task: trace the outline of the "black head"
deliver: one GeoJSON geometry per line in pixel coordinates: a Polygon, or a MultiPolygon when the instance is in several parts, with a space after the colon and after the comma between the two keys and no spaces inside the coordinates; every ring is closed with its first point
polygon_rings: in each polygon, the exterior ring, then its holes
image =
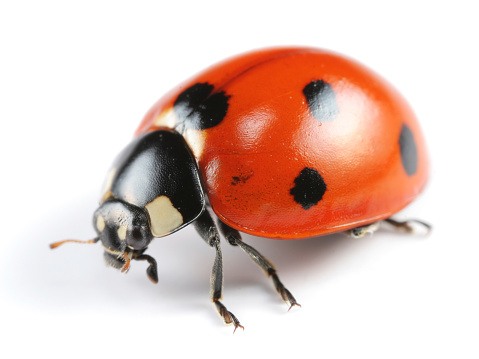
{"type": "Polygon", "coordinates": [[[94,226],[105,250],[104,256],[108,264],[116,268],[123,268],[126,262],[138,253],[142,253],[147,247],[153,238],[150,228],[149,220],[147,214],[141,209],[133,205],[124,202],[120,200],[111,198],[102,203],[93,216],[94,226]]]}

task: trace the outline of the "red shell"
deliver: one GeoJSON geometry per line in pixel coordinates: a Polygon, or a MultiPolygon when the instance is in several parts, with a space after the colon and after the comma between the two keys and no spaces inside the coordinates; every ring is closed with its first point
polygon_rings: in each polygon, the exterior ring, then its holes
{"type": "Polygon", "coordinates": [[[228,105],[225,117],[218,125],[202,130],[188,129],[184,135],[195,153],[211,206],[221,220],[238,230],[259,236],[288,239],[316,236],[345,230],[387,218],[404,207],[419,194],[427,181],[428,163],[424,140],[415,115],[405,100],[389,83],[366,67],[348,58],[323,50],[307,48],[282,48],[257,51],[229,59],[200,73],[159,100],[147,114],[136,133],[138,134],[166,126],[178,129],[178,120],[172,113],[173,106],[180,93],[194,85],[207,83],[214,86],[213,93],[224,93],[227,97],[228,105]],[[319,80],[330,85],[337,108],[334,118],[325,120],[315,118],[304,94],[305,86],[319,80]],[[305,168],[315,169],[324,181],[326,189],[320,201],[304,207],[294,197],[295,180],[305,168]],[[414,172],[409,174],[405,167],[401,144],[404,127],[411,136],[414,172]]]}

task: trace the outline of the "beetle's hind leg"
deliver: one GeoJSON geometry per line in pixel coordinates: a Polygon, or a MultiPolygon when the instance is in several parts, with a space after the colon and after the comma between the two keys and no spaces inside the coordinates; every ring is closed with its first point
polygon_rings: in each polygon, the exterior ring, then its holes
{"type": "Polygon", "coordinates": [[[290,305],[289,310],[294,306],[300,306],[292,294],[283,284],[280,280],[276,272],[274,265],[266,258],[255,249],[242,241],[240,233],[237,230],[230,227],[219,220],[218,221],[218,227],[223,235],[231,245],[240,247],[245,253],[249,255],[254,262],[259,265],[268,276],[272,278],[276,290],[280,295],[284,301],[290,305]]]}
{"type": "Polygon", "coordinates": [[[382,221],[392,226],[395,230],[404,232],[412,234],[420,232],[425,232],[425,235],[429,234],[433,227],[427,223],[420,220],[415,219],[411,219],[404,221],[399,221],[389,218],[382,221]]]}
{"type": "Polygon", "coordinates": [[[425,231],[425,234],[427,234],[431,231],[432,227],[428,224],[420,220],[412,219],[405,221],[398,221],[391,218],[386,219],[381,221],[374,222],[370,224],[363,226],[356,227],[345,232],[348,235],[354,238],[359,238],[363,237],[368,233],[373,233],[381,227],[383,223],[385,223],[393,228],[394,230],[404,232],[411,234],[425,231]]]}

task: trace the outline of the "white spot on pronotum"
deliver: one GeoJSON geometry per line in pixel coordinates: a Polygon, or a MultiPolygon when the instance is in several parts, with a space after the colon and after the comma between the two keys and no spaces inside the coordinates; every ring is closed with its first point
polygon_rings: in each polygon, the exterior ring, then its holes
{"type": "Polygon", "coordinates": [[[173,205],[171,201],[168,197],[164,196],[159,196],[145,206],[146,209],[150,217],[151,223],[151,228],[152,234],[156,237],[161,237],[170,233],[174,230],[179,227],[183,224],[183,218],[181,214],[173,205]]]}
{"type": "Polygon", "coordinates": [[[118,236],[120,240],[126,240],[127,228],[127,226],[125,225],[120,225],[117,231],[118,236]]]}
{"type": "Polygon", "coordinates": [[[188,128],[185,129],[182,125],[179,124],[178,118],[175,113],[173,108],[168,108],[160,113],[154,120],[154,125],[158,127],[165,127],[175,129],[182,134],[195,156],[198,158],[200,157],[203,151],[205,142],[205,131],[188,128]],[[177,126],[181,126],[178,129],[177,126]]]}
{"type": "Polygon", "coordinates": [[[154,125],[158,127],[162,127],[175,128],[176,125],[178,121],[173,109],[174,108],[170,108],[162,112],[156,117],[154,121],[154,125]]]}
{"type": "Polygon", "coordinates": [[[98,215],[96,222],[96,226],[99,232],[102,232],[105,227],[105,223],[104,218],[100,215],[98,215]]]}
{"type": "Polygon", "coordinates": [[[196,158],[200,158],[203,152],[205,144],[206,136],[206,132],[203,130],[199,130],[188,128],[183,134],[183,136],[196,158]]]}

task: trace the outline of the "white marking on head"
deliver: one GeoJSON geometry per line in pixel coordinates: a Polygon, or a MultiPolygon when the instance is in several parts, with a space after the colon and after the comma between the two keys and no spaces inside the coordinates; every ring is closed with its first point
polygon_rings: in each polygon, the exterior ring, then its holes
{"type": "Polygon", "coordinates": [[[126,240],[127,228],[127,226],[125,225],[120,225],[117,231],[118,236],[120,240],[126,240]]]}
{"type": "Polygon", "coordinates": [[[170,199],[165,196],[159,196],[145,206],[146,209],[150,217],[152,234],[156,237],[161,237],[170,233],[183,224],[183,218],[181,214],[173,205],[170,199]]]}
{"type": "Polygon", "coordinates": [[[104,230],[105,226],[105,221],[103,217],[104,216],[98,215],[96,222],[96,226],[99,232],[102,232],[104,230]]]}

